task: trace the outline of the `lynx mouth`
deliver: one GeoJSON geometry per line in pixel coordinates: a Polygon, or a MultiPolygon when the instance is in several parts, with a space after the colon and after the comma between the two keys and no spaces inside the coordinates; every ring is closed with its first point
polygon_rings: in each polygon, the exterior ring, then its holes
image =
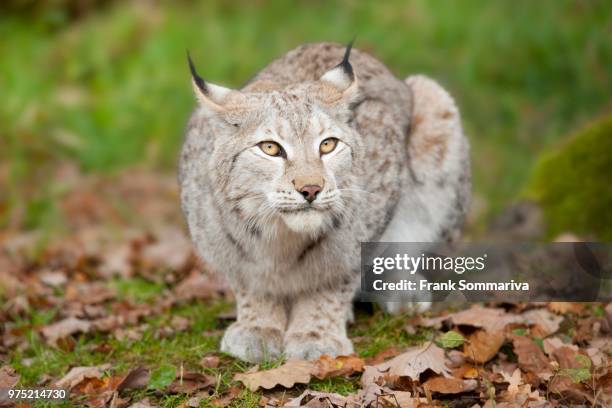
{"type": "Polygon", "coordinates": [[[310,205],[306,205],[308,206],[304,206],[290,209],[282,209],[278,211],[284,214],[291,214],[306,213],[312,211],[322,211],[310,205]]]}

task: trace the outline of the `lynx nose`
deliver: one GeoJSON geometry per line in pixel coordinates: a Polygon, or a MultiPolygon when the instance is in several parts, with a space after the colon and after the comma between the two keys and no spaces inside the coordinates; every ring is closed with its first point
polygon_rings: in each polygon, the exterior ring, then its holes
{"type": "Polygon", "coordinates": [[[296,190],[310,203],[311,203],[315,200],[317,196],[322,190],[324,185],[324,181],[322,177],[303,177],[298,176],[293,180],[293,184],[296,190]]]}
{"type": "Polygon", "coordinates": [[[305,185],[299,191],[309,203],[312,203],[316,198],[316,197],[321,190],[321,186],[317,185],[305,185]]]}

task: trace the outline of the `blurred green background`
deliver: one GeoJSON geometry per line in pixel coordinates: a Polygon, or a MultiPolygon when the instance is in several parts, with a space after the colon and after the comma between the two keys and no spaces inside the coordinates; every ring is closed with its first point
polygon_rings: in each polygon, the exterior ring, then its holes
{"type": "Polygon", "coordinates": [[[357,35],[356,46],[378,56],[399,77],[421,72],[440,81],[455,96],[463,115],[464,125],[472,144],[477,218],[487,221],[521,193],[540,152],[551,149],[569,133],[612,110],[612,8],[608,1],[551,0],[547,1],[297,1],[131,1],[11,0],[0,3],[0,183],[0,226],[37,228],[53,217],[58,165],[71,161],[87,172],[112,172],[135,164],[166,172],[174,171],[184,125],[194,104],[184,53],[189,48],[203,76],[211,81],[237,88],[273,59],[303,42],[324,41],[346,42],[357,35]]]}

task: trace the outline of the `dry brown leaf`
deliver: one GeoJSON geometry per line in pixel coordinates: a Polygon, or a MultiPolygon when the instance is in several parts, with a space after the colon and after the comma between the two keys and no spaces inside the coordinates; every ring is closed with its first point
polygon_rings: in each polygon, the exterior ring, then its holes
{"type": "Polygon", "coordinates": [[[148,398],[144,398],[144,399],[129,406],[128,408],[158,408],[158,405],[152,404],[148,398]]]}
{"type": "Polygon", "coordinates": [[[16,372],[11,366],[5,365],[0,368],[0,389],[12,388],[19,382],[20,376],[16,372]]]}
{"type": "Polygon", "coordinates": [[[362,379],[362,385],[366,386],[371,383],[376,382],[377,379],[386,375],[401,377],[407,377],[418,382],[420,374],[427,370],[431,370],[438,374],[445,375],[449,375],[449,370],[445,364],[445,359],[444,350],[440,348],[430,341],[423,345],[411,348],[388,361],[375,366],[366,366],[362,379]]]}
{"type": "Polygon", "coordinates": [[[81,304],[97,304],[115,298],[116,294],[114,290],[110,288],[102,282],[91,282],[87,283],[82,283],[70,285],[67,287],[64,296],[66,300],[78,302],[81,304]]]}
{"type": "Polygon", "coordinates": [[[177,298],[177,299],[186,301],[194,299],[203,299],[205,300],[218,298],[227,295],[229,291],[229,288],[219,275],[205,275],[195,271],[175,287],[174,292],[177,298]]]}
{"type": "Polygon", "coordinates": [[[55,383],[55,387],[60,388],[72,389],[85,380],[93,378],[100,379],[103,375],[105,370],[107,370],[111,366],[108,364],[98,366],[94,366],[74,367],[62,378],[55,383]]]}
{"type": "Polygon", "coordinates": [[[391,358],[401,354],[401,350],[395,347],[390,347],[376,354],[375,356],[365,359],[365,364],[370,366],[377,365],[391,358]]]}
{"type": "Polygon", "coordinates": [[[80,333],[86,333],[91,329],[91,325],[90,321],[82,320],[74,317],[70,317],[53,324],[44,327],[40,330],[50,345],[57,345],[57,341],[73,334],[80,333]]]}
{"type": "Polygon", "coordinates": [[[307,390],[305,390],[301,395],[286,402],[283,406],[285,408],[296,408],[300,407],[321,408],[343,407],[347,406],[347,397],[334,393],[322,392],[307,390]],[[306,402],[303,405],[302,402],[306,402]]]}
{"type": "Polygon", "coordinates": [[[317,360],[312,361],[296,360],[290,360],[278,368],[262,371],[256,371],[236,374],[234,380],[241,381],[248,388],[253,391],[259,388],[269,389],[274,387],[280,385],[286,388],[291,388],[297,383],[308,384],[312,376],[322,379],[338,376],[348,376],[364,370],[364,360],[354,355],[346,356],[331,357],[324,355],[317,360]]]}
{"type": "Polygon", "coordinates": [[[461,367],[455,368],[452,371],[452,376],[456,378],[471,379],[475,379],[479,377],[479,373],[477,368],[471,365],[467,364],[461,367]]]}
{"type": "Polygon", "coordinates": [[[503,332],[489,332],[485,330],[477,330],[468,336],[468,341],[464,345],[463,352],[468,359],[476,363],[485,363],[494,357],[504,343],[505,339],[503,332]]]}
{"type": "Polygon", "coordinates": [[[193,372],[186,372],[179,376],[167,387],[167,391],[174,393],[189,394],[204,389],[213,388],[216,384],[216,378],[212,376],[201,373],[193,372]]]}
{"type": "Polygon", "coordinates": [[[360,407],[383,408],[397,408],[398,406],[402,408],[416,408],[421,403],[426,402],[426,400],[417,397],[413,397],[410,392],[404,391],[395,391],[377,384],[371,383],[358,392],[357,395],[352,395],[347,398],[347,407],[354,408],[360,407]]]}
{"type": "Polygon", "coordinates": [[[209,356],[205,356],[200,360],[200,364],[202,367],[209,368],[216,368],[219,366],[220,362],[220,356],[210,355],[209,356]]]}
{"type": "Polygon", "coordinates": [[[569,313],[579,314],[583,312],[584,308],[584,304],[575,302],[549,302],[547,308],[552,312],[562,315],[569,313]]]}
{"type": "Polygon", "coordinates": [[[457,378],[451,377],[438,376],[428,379],[422,386],[430,391],[445,394],[456,394],[469,391],[474,391],[477,387],[477,381],[473,380],[462,380],[457,378]]]}
{"type": "Polygon", "coordinates": [[[242,391],[240,387],[236,386],[232,386],[212,401],[213,405],[220,407],[224,407],[228,406],[239,396],[242,391]]]}
{"type": "Polygon", "coordinates": [[[514,348],[514,352],[517,354],[519,367],[524,371],[533,373],[544,379],[548,379],[552,374],[549,362],[544,353],[534,341],[527,337],[523,336],[513,336],[512,341],[514,348]]]}
{"type": "Polygon", "coordinates": [[[494,406],[500,407],[531,406],[542,406],[542,404],[535,404],[535,402],[541,403],[545,400],[540,394],[537,389],[532,390],[530,384],[524,384],[522,378],[520,369],[514,369],[512,376],[502,371],[501,373],[504,379],[509,385],[506,391],[503,392],[500,399],[497,404],[490,404],[494,406]],[[529,402],[534,402],[535,405],[530,405],[529,402]]]}
{"type": "Polygon", "coordinates": [[[142,252],[140,261],[145,268],[154,269],[164,268],[179,271],[187,267],[192,256],[193,247],[190,241],[182,230],[174,227],[167,227],[156,232],[157,241],[145,247],[142,252]]]}
{"type": "Polygon", "coordinates": [[[577,369],[582,367],[581,361],[576,357],[581,354],[569,347],[564,346],[556,349],[552,354],[557,361],[561,370],[561,371],[550,380],[549,387],[550,391],[553,393],[562,395],[564,399],[568,399],[575,403],[583,403],[588,401],[592,402],[592,397],[587,392],[586,388],[580,383],[576,383],[568,376],[563,374],[563,370],[568,369],[577,369]]]}
{"type": "Polygon", "coordinates": [[[440,327],[441,323],[448,320],[454,325],[461,325],[482,328],[490,332],[502,331],[506,325],[511,323],[520,322],[519,316],[507,313],[504,309],[498,308],[489,308],[475,305],[470,308],[459,312],[436,318],[422,319],[422,323],[426,326],[431,327],[440,327]]]}
{"type": "Polygon", "coordinates": [[[132,276],[134,272],[134,266],[132,265],[133,247],[128,243],[109,248],[100,255],[101,259],[101,263],[98,269],[100,275],[107,278],[117,275],[124,278],[128,278],[132,276]]]}
{"type": "Polygon", "coordinates": [[[86,405],[91,408],[101,408],[106,407],[110,400],[117,394],[116,389],[123,380],[123,376],[109,376],[102,379],[98,378],[86,378],[75,386],[72,391],[77,394],[81,394],[87,396],[86,401],[86,405]]]}
{"type": "Polygon", "coordinates": [[[524,322],[528,324],[538,326],[542,331],[542,337],[547,336],[554,333],[558,331],[563,318],[562,316],[558,316],[552,313],[545,309],[534,309],[526,312],[521,315],[524,322]]]}
{"type": "Polygon", "coordinates": [[[145,388],[149,382],[150,374],[149,370],[143,367],[139,367],[129,372],[126,376],[125,376],[120,384],[118,384],[117,389],[118,392],[122,392],[125,390],[136,390],[145,388]]]}
{"type": "Polygon", "coordinates": [[[312,362],[300,360],[289,360],[280,367],[268,370],[243,373],[239,373],[234,376],[234,380],[242,382],[247,388],[253,392],[260,388],[270,389],[280,385],[286,388],[291,388],[296,384],[307,384],[311,381],[311,376],[314,366],[312,362]]]}
{"type": "Polygon", "coordinates": [[[543,345],[544,351],[547,355],[552,356],[552,353],[557,349],[561,347],[569,347],[577,351],[578,347],[572,344],[567,344],[562,341],[559,337],[551,337],[543,340],[543,345]]]}
{"type": "Polygon", "coordinates": [[[39,277],[42,283],[46,285],[54,288],[63,286],[67,282],[67,278],[65,274],[61,271],[46,269],[44,270],[39,272],[39,277]]]}
{"type": "Polygon", "coordinates": [[[338,376],[349,376],[355,373],[363,372],[365,363],[364,360],[355,355],[332,357],[324,355],[314,362],[314,369],[311,374],[320,379],[338,376]]]}

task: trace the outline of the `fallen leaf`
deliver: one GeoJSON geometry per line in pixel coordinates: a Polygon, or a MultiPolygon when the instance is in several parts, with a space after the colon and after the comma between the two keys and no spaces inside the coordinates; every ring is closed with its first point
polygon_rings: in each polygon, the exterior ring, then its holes
{"type": "Polygon", "coordinates": [[[343,407],[347,405],[347,397],[334,393],[322,392],[307,390],[305,390],[301,395],[286,402],[282,408],[314,407],[312,408],[337,407],[343,407]],[[305,405],[301,403],[305,401],[305,405]]]}
{"type": "Polygon", "coordinates": [[[73,388],[72,392],[78,395],[79,394],[86,396],[86,405],[91,408],[102,408],[106,406],[116,393],[116,389],[123,379],[123,376],[108,376],[104,378],[87,378],[78,384],[73,388]]]}
{"type": "Polygon", "coordinates": [[[12,388],[19,382],[20,376],[16,372],[11,366],[5,365],[0,368],[0,389],[8,389],[12,388]]]}
{"type": "Polygon", "coordinates": [[[558,316],[552,313],[545,309],[534,309],[526,312],[521,315],[522,319],[527,323],[531,325],[535,325],[543,330],[542,337],[547,336],[554,333],[558,331],[563,318],[562,316],[558,316]]]}
{"type": "Polygon", "coordinates": [[[148,384],[150,379],[150,375],[149,370],[143,367],[138,367],[127,374],[122,381],[117,387],[117,391],[121,393],[125,390],[133,390],[144,389],[148,384]]]}
{"type": "Polygon", "coordinates": [[[232,386],[218,397],[212,401],[213,405],[220,407],[224,407],[228,406],[239,396],[241,392],[241,388],[236,386],[232,386]]]}
{"type": "Polygon", "coordinates": [[[89,283],[82,283],[70,285],[67,287],[64,295],[65,299],[69,301],[75,301],[84,304],[97,304],[115,298],[116,294],[114,290],[110,288],[101,282],[91,282],[89,283]]]}
{"type": "Polygon", "coordinates": [[[422,323],[427,327],[439,327],[443,321],[449,321],[456,326],[462,325],[486,329],[487,331],[492,332],[503,330],[506,325],[520,321],[520,318],[516,315],[508,314],[504,309],[498,308],[487,308],[479,305],[475,305],[470,308],[459,312],[440,317],[434,318],[422,319],[422,323]]]}
{"type": "Polygon", "coordinates": [[[154,269],[164,268],[179,271],[187,267],[192,256],[193,251],[193,247],[191,242],[183,231],[174,227],[168,227],[156,232],[158,240],[144,248],[141,254],[141,262],[145,268],[154,269]]]}
{"type": "Polygon", "coordinates": [[[365,359],[365,364],[370,366],[377,365],[387,360],[400,354],[401,350],[395,347],[390,347],[376,354],[375,356],[365,359]]]}
{"type": "Polygon", "coordinates": [[[356,407],[387,408],[397,408],[398,406],[402,408],[416,408],[421,403],[426,402],[426,399],[421,399],[417,397],[413,397],[411,393],[406,391],[395,391],[377,384],[371,383],[358,392],[356,396],[352,395],[348,396],[346,406],[351,408],[356,407]]]}
{"type": "Polygon", "coordinates": [[[85,333],[89,331],[91,327],[91,323],[89,321],[83,320],[73,317],[69,317],[56,323],[44,327],[40,330],[50,345],[57,345],[58,340],[62,339],[73,334],[80,333],[85,333]]]}
{"type": "Polygon", "coordinates": [[[561,347],[569,347],[578,352],[578,347],[572,344],[567,344],[562,341],[559,337],[551,337],[543,340],[543,345],[544,351],[547,355],[552,356],[553,352],[557,349],[561,347]]]}
{"type": "Polygon", "coordinates": [[[413,347],[388,361],[375,366],[366,366],[362,379],[362,384],[365,386],[376,381],[377,379],[386,375],[401,377],[407,377],[418,382],[421,373],[430,370],[438,374],[449,375],[449,370],[445,364],[445,359],[444,350],[440,348],[430,341],[421,346],[413,347]]]}
{"type": "Polygon", "coordinates": [[[210,355],[208,356],[204,356],[200,361],[200,365],[205,368],[216,368],[219,366],[220,362],[220,356],[210,355]]]}
{"type": "Polygon", "coordinates": [[[39,278],[44,284],[54,288],[63,286],[67,282],[67,278],[64,273],[60,271],[48,270],[43,271],[39,272],[39,278]]]}
{"type": "Polygon", "coordinates": [[[583,312],[584,308],[584,304],[575,302],[549,302],[547,306],[550,311],[560,315],[564,315],[570,313],[579,314],[583,312]]]}
{"type": "Polygon", "coordinates": [[[462,380],[457,378],[451,377],[438,376],[428,379],[422,386],[433,392],[445,394],[456,394],[469,391],[474,391],[477,387],[477,380],[462,380]]]}
{"type": "Polygon", "coordinates": [[[445,333],[436,339],[436,344],[441,347],[446,349],[450,349],[458,347],[464,344],[466,339],[459,333],[455,331],[450,331],[445,333]]]}
{"type": "Polygon", "coordinates": [[[560,370],[550,381],[549,388],[551,392],[562,395],[564,399],[569,399],[573,402],[582,402],[592,401],[592,397],[588,394],[586,389],[580,382],[591,380],[591,373],[590,371],[592,363],[589,358],[568,347],[560,347],[553,352],[553,355],[559,364],[560,370]]]}
{"type": "Polygon", "coordinates": [[[73,367],[64,377],[54,383],[55,387],[60,388],[72,389],[83,381],[87,379],[95,378],[100,379],[103,375],[105,370],[107,370],[111,366],[108,364],[97,366],[93,366],[73,367]]]}
{"type": "Polygon", "coordinates": [[[195,271],[173,289],[177,299],[185,301],[196,299],[208,300],[226,296],[229,292],[229,288],[219,275],[205,275],[196,271],[195,271]]]}
{"type": "Polygon", "coordinates": [[[133,275],[134,269],[132,263],[133,249],[131,244],[127,243],[105,250],[101,255],[101,264],[98,269],[101,276],[108,278],[117,275],[124,278],[128,278],[133,275]]]}
{"type": "Polygon", "coordinates": [[[503,332],[494,332],[492,333],[485,330],[477,330],[468,336],[468,342],[464,345],[463,352],[468,359],[476,363],[485,363],[495,356],[505,341],[505,337],[503,332]]]}
{"type": "Polygon", "coordinates": [[[187,318],[180,316],[173,316],[170,322],[170,325],[174,330],[179,331],[184,331],[188,329],[191,323],[191,321],[187,318]]]}
{"type": "Polygon", "coordinates": [[[247,388],[253,392],[260,388],[270,389],[280,385],[286,388],[292,388],[296,383],[307,384],[311,381],[311,376],[314,366],[312,362],[300,360],[289,360],[284,364],[277,368],[268,370],[243,373],[239,373],[234,376],[234,380],[242,382],[247,388]]]}
{"type": "Polygon", "coordinates": [[[548,380],[552,374],[549,363],[543,352],[534,341],[527,337],[523,336],[513,336],[512,341],[514,348],[514,352],[517,354],[519,367],[524,371],[533,373],[543,379],[548,380]]]}
{"type": "Polygon", "coordinates": [[[165,389],[172,393],[190,394],[197,391],[209,388],[213,388],[216,384],[216,378],[212,376],[201,373],[193,372],[186,372],[181,375],[179,374],[175,380],[165,389]]]}
{"type": "Polygon", "coordinates": [[[354,355],[346,356],[339,356],[335,358],[326,355],[322,355],[318,360],[314,361],[314,368],[311,373],[313,375],[319,379],[323,379],[338,376],[349,376],[358,372],[363,372],[365,363],[364,360],[354,355]]]}
{"type": "Polygon", "coordinates": [[[146,398],[129,406],[129,408],[158,408],[158,405],[155,405],[150,402],[148,398],[146,398]]]}

